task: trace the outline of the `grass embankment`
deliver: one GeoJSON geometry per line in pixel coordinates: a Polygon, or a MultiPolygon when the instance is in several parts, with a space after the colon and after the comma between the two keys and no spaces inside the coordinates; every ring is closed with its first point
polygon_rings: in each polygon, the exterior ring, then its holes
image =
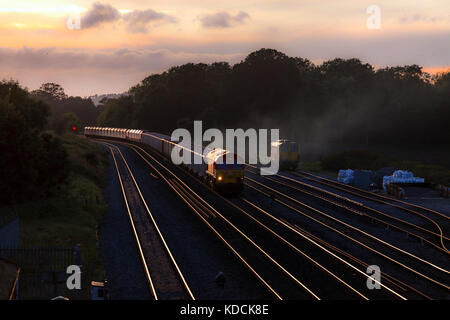
{"type": "Polygon", "coordinates": [[[418,161],[410,161],[386,156],[380,153],[375,153],[362,150],[353,150],[333,154],[323,157],[320,161],[308,162],[300,162],[297,169],[321,173],[329,176],[336,177],[339,169],[356,169],[377,170],[384,167],[395,167],[396,169],[412,171],[416,176],[425,178],[426,182],[450,186],[450,168],[442,165],[431,164],[418,161]]]}
{"type": "Polygon", "coordinates": [[[333,170],[332,171],[328,170],[325,170],[322,165],[321,161],[300,161],[296,169],[299,171],[307,171],[312,172],[319,173],[322,175],[334,178],[338,177],[337,176],[337,172],[333,170]]]}
{"type": "Polygon", "coordinates": [[[70,134],[66,134],[60,137],[67,152],[70,165],[70,173],[66,183],[59,188],[59,192],[55,196],[19,206],[18,209],[20,221],[20,246],[28,246],[74,247],[77,243],[81,245],[81,253],[84,273],[94,278],[89,280],[101,280],[103,275],[103,267],[97,244],[97,226],[106,209],[106,205],[102,193],[102,186],[108,161],[107,154],[96,144],[83,137],[70,134]]]}

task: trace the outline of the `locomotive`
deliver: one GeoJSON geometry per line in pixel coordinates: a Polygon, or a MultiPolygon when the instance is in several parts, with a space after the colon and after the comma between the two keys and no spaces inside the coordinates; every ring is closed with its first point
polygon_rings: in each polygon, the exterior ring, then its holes
{"type": "Polygon", "coordinates": [[[297,167],[299,160],[299,147],[297,143],[291,140],[278,140],[271,143],[271,153],[272,161],[279,161],[280,167],[282,169],[294,169],[297,167]],[[278,159],[274,159],[274,157],[278,157],[278,159]]]}

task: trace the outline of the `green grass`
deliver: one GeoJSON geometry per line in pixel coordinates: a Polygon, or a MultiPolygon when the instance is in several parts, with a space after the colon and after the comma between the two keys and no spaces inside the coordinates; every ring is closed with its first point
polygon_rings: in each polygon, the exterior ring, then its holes
{"type": "Polygon", "coordinates": [[[20,246],[43,246],[72,247],[77,244],[81,244],[82,261],[85,273],[90,275],[91,280],[102,280],[104,271],[97,245],[97,227],[99,222],[106,210],[106,204],[103,197],[102,191],[105,172],[108,161],[107,154],[99,146],[83,137],[69,134],[60,137],[67,150],[70,163],[70,175],[66,183],[59,188],[59,192],[51,198],[40,199],[17,207],[20,219],[20,246]]]}
{"type": "Polygon", "coordinates": [[[312,161],[308,162],[307,161],[303,162],[299,162],[298,166],[297,166],[296,170],[301,171],[307,171],[317,173],[328,176],[329,177],[334,177],[334,179],[337,175],[337,172],[324,169],[320,161],[312,161]]]}

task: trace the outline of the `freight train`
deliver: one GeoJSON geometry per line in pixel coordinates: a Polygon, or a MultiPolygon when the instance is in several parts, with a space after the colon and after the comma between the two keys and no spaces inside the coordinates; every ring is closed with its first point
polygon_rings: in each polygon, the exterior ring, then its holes
{"type": "MultiPolygon", "coordinates": [[[[202,147],[202,154],[198,155],[202,157],[201,163],[197,164],[192,161],[188,164],[181,164],[185,169],[194,174],[214,189],[225,194],[239,194],[243,188],[245,164],[238,160],[237,155],[230,155],[229,151],[222,149],[212,149],[206,153],[206,160],[203,154],[205,149],[202,147]]],[[[140,143],[151,148],[164,156],[170,160],[173,148],[178,145],[176,141],[172,141],[171,137],[158,133],[141,130],[131,129],[96,127],[84,127],[84,134],[88,137],[101,137],[125,140],[140,143]]],[[[183,152],[187,152],[192,156],[195,152],[193,146],[189,148],[183,147],[183,152]]],[[[190,156],[191,160],[194,157],[190,156]]]]}

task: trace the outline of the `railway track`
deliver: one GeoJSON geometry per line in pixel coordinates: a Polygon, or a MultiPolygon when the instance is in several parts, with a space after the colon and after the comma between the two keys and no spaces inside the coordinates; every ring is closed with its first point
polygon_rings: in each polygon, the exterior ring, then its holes
{"type": "Polygon", "coordinates": [[[429,285],[435,285],[442,296],[448,296],[450,288],[448,284],[449,271],[428,261],[406,251],[394,246],[388,242],[374,236],[341,220],[336,218],[332,215],[325,212],[297,199],[294,195],[285,193],[277,188],[250,178],[246,176],[246,186],[251,189],[271,199],[275,202],[297,213],[315,223],[350,241],[369,252],[383,259],[384,266],[388,264],[392,267],[400,268],[407,271],[410,275],[419,278],[423,283],[421,288],[425,288],[429,285]]]}
{"type": "Polygon", "coordinates": [[[418,205],[414,204],[398,199],[390,197],[385,196],[380,194],[375,194],[371,192],[355,187],[348,185],[323,177],[307,172],[303,171],[297,172],[290,171],[289,173],[293,174],[300,177],[307,177],[319,183],[323,184],[348,193],[352,193],[352,192],[362,198],[365,198],[374,201],[393,206],[400,209],[407,209],[406,211],[414,214],[418,214],[416,213],[410,212],[408,208],[414,208],[443,219],[443,220],[448,221],[450,220],[449,216],[441,212],[434,210],[418,205]],[[399,203],[405,207],[395,205],[394,203],[399,203]]]}
{"type": "Polygon", "coordinates": [[[295,176],[306,179],[324,186],[329,187],[360,198],[392,207],[411,215],[422,219],[429,223],[435,228],[439,235],[442,248],[449,253],[450,253],[446,246],[445,242],[450,240],[444,233],[444,231],[450,222],[450,217],[443,213],[418,205],[401,200],[379,194],[374,193],[348,185],[323,177],[306,172],[296,172],[290,171],[289,173],[295,176]]]}
{"type": "MultiPolygon", "coordinates": [[[[271,219],[264,220],[260,216],[250,213],[251,207],[243,210],[243,203],[237,205],[208,188],[207,192],[212,193],[240,214],[230,217],[230,213],[226,216],[208,203],[217,203],[217,201],[206,201],[195,191],[189,187],[164,165],[140,147],[128,144],[154,170],[158,171],[156,165],[170,173],[170,177],[163,178],[175,192],[183,197],[185,202],[212,228],[230,248],[231,243],[224,239],[230,236],[223,234],[225,229],[223,224],[215,225],[219,219],[245,239],[254,249],[251,257],[257,250],[268,260],[278,268],[278,274],[284,274],[290,282],[296,283],[306,291],[314,298],[355,299],[387,299],[391,298],[406,299],[402,295],[393,290],[386,285],[382,284],[382,290],[369,291],[365,282],[369,276],[363,271],[329,250],[307,235],[298,233],[295,229],[286,229],[283,225],[280,229],[278,222],[271,219]],[[311,283],[306,286],[299,279],[302,273],[298,271],[299,267],[311,283]],[[203,202],[204,206],[198,205],[203,202]],[[245,234],[242,230],[247,230],[245,234]]],[[[274,279],[274,272],[266,273],[267,269],[251,263],[239,254],[240,259],[252,269],[257,278],[267,286],[277,298],[300,298],[289,289],[279,287],[282,282],[278,279],[274,279]]],[[[399,287],[398,283],[391,282],[393,285],[399,287]]],[[[399,288],[405,291],[405,285],[399,288]]],[[[231,248],[236,255],[236,249],[231,248]]],[[[156,172],[162,177],[161,172],[156,172]]],[[[193,179],[197,178],[191,175],[193,179]]]]}
{"type": "Polygon", "coordinates": [[[173,172],[144,149],[128,144],[129,146],[152,170],[158,176],[175,192],[182,201],[186,203],[189,207],[224,244],[232,253],[262,284],[275,299],[287,299],[291,298],[304,299],[320,299],[317,295],[292,274],[289,272],[261,247],[256,243],[246,234],[227,219],[201,196],[192,189],[173,172]]]}
{"type": "MultiPolygon", "coordinates": [[[[145,150],[134,144],[119,142],[128,146],[151,167],[153,173],[161,177],[167,184],[197,215],[208,227],[269,291],[276,299],[340,299],[344,298],[355,299],[415,299],[419,298],[431,299],[431,295],[385,271],[382,272],[382,290],[368,290],[362,286],[369,277],[365,272],[368,263],[359,258],[307,231],[299,225],[277,217],[250,199],[244,197],[232,200],[224,198],[205,185],[196,176],[166,162],[166,158],[149,150],[145,150]],[[300,265],[310,276],[305,278],[298,269],[300,265]],[[189,175],[187,179],[179,179],[184,175],[189,175]],[[211,194],[217,199],[211,201],[211,194]],[[234,209],[234,215],[230,212],[230,208],[234,209]],[[323,290],[323,288],[334,288],[330,290],[323,290]],[[195,179],[198,185],[192,184],[195,179]],[[311,281],[314,277],[318,282],[311,281]],[[310,266],[305,269],[305,264],[310,266]],[[224,202],[228,208],[224,208],[224,202]]],[[[432,283],[448,293],[449,288],[444,281],[437,280],[391,257],[393,252],[386,254],[370,246],[355,235],[313,218],[327,229],[339,234],[349,241],[401,268],[405,269],[416,276],[432,283]]],[[[295,204],[281,203],[297,213],[302,212],[295,204]]],[[[247,184],[247,187],[253,190],[257,188],[247,184]]],[[[272,195],[266,192],[267,197],[272,195]]]]}
{"type": "MultiPolygon", "coordinates": [[[[445,236],[441,227],[435,223],[430,225],[430,227],[436,227],[436,232],[392,215],[377,209],[372,208],[362,203],[350,199],[343,196],[284,175],[276,175],[275,178],[264,176],[260,178],[302,193],[316,199],[323,201],[337,209],[341,209],[349,213],[353,214],[355,219],[360,219],[364,217],[366,221],[383,225],[387,227],[404,233],[446,254],[450,254],[443,243],[450,239],[445,236]]],[[[251,170],[246,170],[253,175],[259,175],[251,170]]]]}
{"type": "MultiPolygon", "coordinates": [[[[362,267],[363,270],[367,270],[370,265],[345,251],[340,249],[326,241],[316,236],[297,225],[289,222],[282,218],[278,218],[266,210],[244,197],[239,198],[253,207],[262,214],[273,220],[277,223],[294,232],[301,236],[305,236],[311,240],[309,241],[314,241],[331,251],[336,257],[353,263],[362,267]]],[[[414,288],[385,272],[380,272],[381,278],[380,282],[389,283],[390,286],[398,289],[401,294],[410,298],[422,297],[431,300],[431,298],[422,292],[414,288]]]]}
{"type": "Polygon", "coordinates": [[[195,300],[194,296],[166,242],[142,194],[138,184],[128,163],[119,148],[107,142],[102,141],[100,142],[109,148],[120,185],[137,246],[151,295],[156,300],[170,300],[174,299],[195,300]]]}

